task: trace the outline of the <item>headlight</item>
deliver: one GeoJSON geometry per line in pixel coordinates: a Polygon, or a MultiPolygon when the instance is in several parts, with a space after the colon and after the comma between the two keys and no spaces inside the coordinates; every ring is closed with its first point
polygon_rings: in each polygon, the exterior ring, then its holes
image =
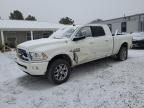
{"type": "Polygon", "coordinates": [[[30,57],[32,61],[40,61],[47,60],[48,57],[45,53],[41,52],[43,53],[30,52],[30,57]]]}

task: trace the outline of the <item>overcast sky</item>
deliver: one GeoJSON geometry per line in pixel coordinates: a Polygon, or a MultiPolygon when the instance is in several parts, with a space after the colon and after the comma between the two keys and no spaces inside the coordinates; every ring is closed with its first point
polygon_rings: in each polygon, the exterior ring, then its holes
{"type": "Polygon", "coordinates": [[[144,13],[144,0],[0,0],[0,15],[2,19],[8,19],[10,12],[12,12],[14,10],[20,10],[23,14],[25,18],[28,14],[34,15],[39,21],[47,21],[53,23],[58,23],[59,19],[66,16],[70,17],[75,20],[76,24],[83,24],[91,21],[95,19],[100,18],[105,20],[106,19],[121,17],[125,15],[130,15],[138,13],[144,13]]]}

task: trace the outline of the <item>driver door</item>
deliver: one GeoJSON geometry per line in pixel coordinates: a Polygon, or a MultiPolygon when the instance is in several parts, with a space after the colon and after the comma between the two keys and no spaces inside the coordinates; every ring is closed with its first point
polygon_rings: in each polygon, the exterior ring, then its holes
{"type": "Polygon", "coordinates": [[[75,41],[73,41],[73,47],[74,61],[78,64],[87,63],[85,62],[92,61],[90,60],[94,57],[92,57],[91,48],[91,44],[89,44],[93,41],[92,37],[93,39],[90,27],[86,26],[87,27],[82,27],[77,33],[75,37],[75,38],[79,38],[75,41]]]}

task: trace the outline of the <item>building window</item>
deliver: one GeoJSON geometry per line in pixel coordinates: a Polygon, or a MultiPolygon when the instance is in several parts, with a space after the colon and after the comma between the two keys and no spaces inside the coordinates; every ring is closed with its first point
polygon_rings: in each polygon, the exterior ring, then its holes
{"type": "Polygon", "coordinates": [[[143,22],[143,32],[144,30],[144,20],[143,22]]]}
{"type": "Polygon", "coordinates": [[[34,40],[37,39],[43,38],[43,32],[41,31],[35,31],[34,30],[33,35],[34,40]]]}
{"type": "Polygon", "coordinates": [[[112,32],[112,24],[108,24],[108,26],[111,32],[112,32]]]}
{"type": "Polygon", "coordinates": [[[141,32],[144,32],[144,21],[141,21],[141,32]]]}
{"type": "Polygon", "coordinates": [[[126,22],[122,22],[121,25],[121,32],[127,32],[127,23],[126,22]]]}
{"type": "Polygon", "coordinates": [[[31,40],[31,33],[29,32],[26,33],[27,39],[27,40],[31,40]]]}
{"type": "Polygon", "coordinates": [[[140,29],[142,33],[143,30],[143,22],[141,20],[140,25],[140,29]]]}
{"type": "Polygon", "coordinates": [[[43,38],[47,38],[54,32],[50,31],[45,32],[43,34],[43,38]]]}
{"type": "Polygon", "coordinates": [[[5,44],[10,47],[13,48],[15,48],[17,44],[17,32],[15,31],[8,31],[10,32],[5,32],[6,34],[6,40],[5,44]]]}
{"type": "Polygon", "coordinates": [[[7,37],[8,46],[12,48],[15,48],[16,46],[16,37],[9,37],[8,39],[7,37]]]}

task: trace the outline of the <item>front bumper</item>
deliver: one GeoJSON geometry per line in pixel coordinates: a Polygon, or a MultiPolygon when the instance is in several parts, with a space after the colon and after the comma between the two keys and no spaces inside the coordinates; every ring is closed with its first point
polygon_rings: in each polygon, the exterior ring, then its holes
{"type": "Polygon", "coordinates": [[[45,75],[45,74],[47,70],[48,62],[41,62],[35,63],[27,62],[23,61],[18,58],[17,59],[17,63],[20,69],[25,72],[31,75],[45,75]]]}
{"type": "Polygon", "coordinates": [[[133,43],[133,47],[144,47],[144,40],[137,40],[139,41],[135,41],[131,42],[133,43]]]}

